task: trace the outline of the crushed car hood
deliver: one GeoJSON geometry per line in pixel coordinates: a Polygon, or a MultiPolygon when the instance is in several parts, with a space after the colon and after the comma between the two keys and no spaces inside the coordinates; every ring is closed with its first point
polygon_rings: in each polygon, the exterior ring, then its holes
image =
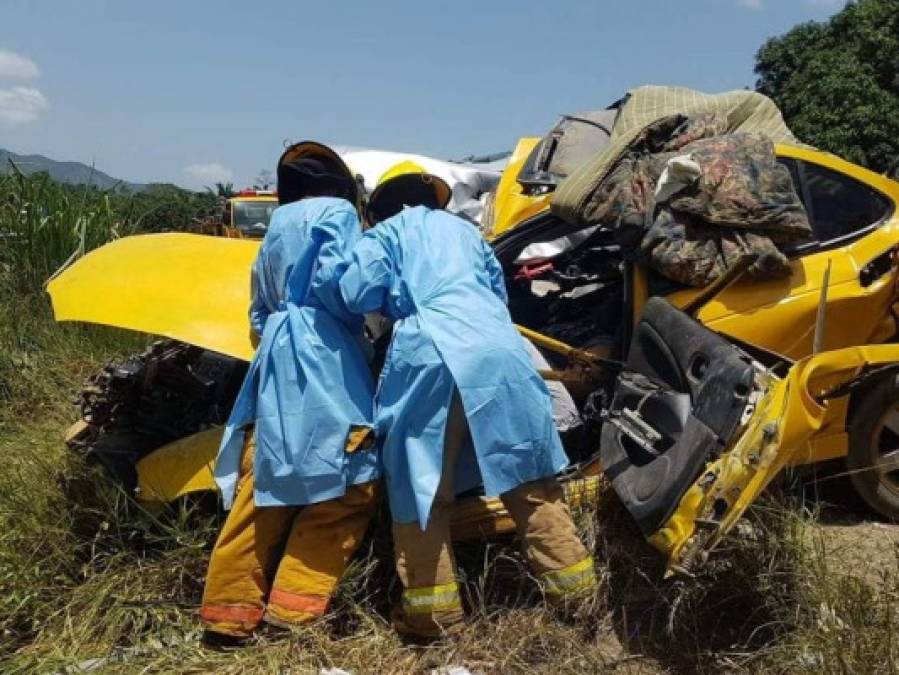
{"type": "Polygon", "coordinates": [[[47,287],[56,321],[80,321],[117,327],[171,338],[245,360],[251,360],[254,349],[247,313],[250,301],[250,270],[260,245],[258,241],[231,239],[179,233],[130,236],[117,240],[88,253],[50,281],[47,287]]]}

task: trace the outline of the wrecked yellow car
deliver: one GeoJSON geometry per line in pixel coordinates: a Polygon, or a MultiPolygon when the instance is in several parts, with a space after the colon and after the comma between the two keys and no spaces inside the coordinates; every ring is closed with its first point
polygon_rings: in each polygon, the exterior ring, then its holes
{"type": "MultiPolygon", "coordinates": [[[[671,571],[688,570],[728,530],[757,495],[785,465],[802,459],[819,437],[832,410],[883,377],[899,372],[899,345],[882,345],[823,352],[792,364],[775,357],[760,359],[706,328],[662,298],[650,298],[634,328],[627,359],[619,365],[583,350],[545,341],[561,358],[557,374],[593,391],[588,394],[608,397],[601,421],[599,448],[568,449],[579,463],[566,479],[566,492],[577,501],[596,491],[600,465],[649,540],[668,556],[671,571]]],[[[192,492],[214,490],[211,471],[225,417],[253,348],[245,311],[248,300],[246,275],[257,248],[253,242],[166,233],[125,238],[86,255],[49,285],[58,319],[88,321],[163,335],[180,342],[162,342],[131,362],[109,365],[83,394],[84,419],[70,432],[70,440],[137,488],[140,500],[163,503],[192,492]],[[179,292],[186,280],[209,280],[195,287],[217,293],[220,303],[203,302],[179,292]]],[[[460,501],[455,536],[464,537],[508,531],[512,526],[498,501],[475,497],[460,501]]]]}
{"type": "MultiPolygon", "coordinates": [[[[563,439],[576,468],[565,477],[566,492],[573,501],[595,494],[602,470],[646,536],[668,558],[670,571],[689,571],[720,538],[783,467],[847,457],[853,481],[866,502],[888,517],[899,517],[899,438],[890,426],[899,412],[899,346],[886,344],[897,332],[892,310],[896,297],[895,249],[899,243],[899,222],[894,217],[899,185],[839,159],[806,148],[781,145],[777,148],[811,217],[815,238],[790,251],[791,276],[767,281],[749,280],[738,265],[714,285],[700,290],[681,287],[622,257],[615,245],[558,218],[548,209],[557,179],[541,165],[545,140],[510,163],[492,203],[492,244],[506,274],[512,317],[551,360],[545,377],[565,382],[578,404],[585,429],[563,439]],[[562,239],[576,242],[555,260],[551,275],[518,262],[524,249],[562,239]]],[[[191,493],[214,490],[211,469],[221,431],[253,350],[246,313],[249,302],[248,275],[259,243],[179,234],[131,236],[86,255],[48,285],[57,319],[107,324],[169,338],[127,362],[108,365],[82,393],[82,420],[69,431],[69,445],[103,464],[148,503],[165,503],[191,493]]],[[[497,501],[474,497],[460,501],[454,531],[460,537],[507,531],[511,524],[497,501]]]]}
{"type": "MultiPolygon", "coordinates": [[[[796,361],[817,351],[896,341],[896,313],[895,258],[899,241],[899,183],[827,153],[796,144],[780,143],[774,146],[779,162],[789,170],[795,189],[807,212],[814,236],[788,250],[792,272],[788,278],[760,282],[749,278],[739,279],[721,291],[696,314],[700,323],[741,343],[796,361]]],[[[622,103],[618,102],[607,109],[564,116],[546,137],[520,139],[486,215],[485,233],[501,247],[516,236],[547,241],[564,234],[571,237],[572,230],[550,211],[553,195],[565,178],[608,144],[622,103]]],[[[821,431],[792,463],[805,464],[844,459],[852,484],[867,504],[886,518],[899,519],[899,387],[885,371],[830,407],[821,431]]],[[[638,316],[649,295],[663,295],[680,308],[692,303],[702,291],[679,287],[640,264],[623,268],[623,294],[631,299],[624,316],[638,316]]],[[[537,321],[527,325],[544,331],[550,322],[537,321]]]]}

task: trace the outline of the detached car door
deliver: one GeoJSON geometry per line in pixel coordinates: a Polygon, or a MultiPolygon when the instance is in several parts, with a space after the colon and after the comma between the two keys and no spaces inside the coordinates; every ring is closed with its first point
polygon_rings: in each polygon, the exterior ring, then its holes
{"type": "Polygon", "coordinates": [[[818,356],[795,364],[784,378],[778,378],[730,342],[699,324],[662,298],[650,298],[635,328],[626,363],[616,382],[613,397],[603,425],[600,455],[603,468],[620,498],[649,541],[668,557],[668,572],[691,572],[791,457],[820,427],[826,408],[809,395],[805,379],[818,356]]]}

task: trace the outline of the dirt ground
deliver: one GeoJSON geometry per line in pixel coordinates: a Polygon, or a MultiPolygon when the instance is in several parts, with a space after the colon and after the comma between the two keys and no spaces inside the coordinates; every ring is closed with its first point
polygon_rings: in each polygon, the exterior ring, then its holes
{"type": "MultiPolygon", "coordinates": [[[[829,507],[821,514],[821,518],[807,527],[804,534],[817,560],[826,561],[828,577],[848,576],[855,578],[874,589],[884,587],[886,579],[895,573],[899,559],[899,524],[880,521],[870,514],[853,507],[829,507]]],[[[632,675],[644,675],[674,672],[661,660],[649,655],[629,652],[619,639],[620,632],[609,631],[602,636],[603,650],[607,657],[611,672],[632,675]]]]}
{"type": "Polygon", "coordinates": [[[868,520],[856,514],[845,514],[841,520],[823,521],[809,529],[812,546],[820,546],[825,558],[838,570],[873,584],[879,583],[883,572],[895,569],[899,552],[899,524],[873,521],[868,520]]]}

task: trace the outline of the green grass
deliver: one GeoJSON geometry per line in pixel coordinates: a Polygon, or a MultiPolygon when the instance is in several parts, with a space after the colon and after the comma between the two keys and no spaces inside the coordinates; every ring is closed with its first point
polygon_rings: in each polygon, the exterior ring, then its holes
{"type": "MultiPolygon", "coordinates": [[[[78,663],[101,672],[317,672],[320,667],[340,667],[355,672],[420,672],[453,663],[488,672],[581,673],[615,669],[619,672],[895,672],[899,667],[896,640],[897,560],[871,562],[876,572],[863,578],[827,547],[829,533],[819,526],[816,515],[793,504],[768,500],[753,509],[745,525],[725,541],[698,578],[662,581],[659,556],[647,546],[616,499],[607,493],[598,506],[577,514],[580,529],[605,569],[603,588],[577,615],[562,618],[545,606],[512,541],[470,544],[457,548],[471,622],[454,641],[423,648],[402,642],[386,620],[398,589],[392,570],[387,524],[382,518],[345,580],[327,618],[286,637],[265,635],[239,651],[217,652],[201,648],[197,613],[207,558],[219,523],[217,515],[186,507],[159,515],[147,514],[98,471],[65,449],[61,437],[76,413],[70,401],[85,377],[107,360],[139,349],[145,338],[106,329],[53,324],[39,276],[67,258],[71,250],[39,228],[32,228],[30,250],[40,274],[6,256],[0,276],[0,569],[0,672],[77,672],[78,663]]],[[[71,213],[57,222],[78,223],[71,213]]],[[[98,239],[116,234],[109,226],[98,239]]]]}
{"type": "Polygon", "coordinates": [[[729,538],[698,579],[662,582],[658,557],[644,543],[615,499],[608,495],[596,509],[578,513],[580,530],[607,567],[604,587],[581,614],[563,619],[544,605],[511,541],[458,547],[471,621],[461,636],[449,643],[423,648],[403,643],[388,626],[389,608],[398,591],[392,572],[387,527],[381,522],[348,575],[327,619],[287,637],[265,636],[234,652],[212,652],[201,647],[197,614],[208,552],[217,528],[216,517],[184,509],[158,517],[143,512],[99,472],[66,454],[59,439],[69,410],[63,396],[48,407],[57,413],[32,422],[9,425],[0,437],[0,450],[11,464],[0,476],[0,652],[2,672],[57,672],[94,659],[104,659],[100,672],[317,672],[319,667],[340,667],[356,672],[425,672],[432,667],[460,663],[489,672],[584,673],[616,665],[639,672],[886,672],[898,662],[894,637],[897,578],[891,565],[873,585],[858,580],[826,554],[812,516],[772,501],[757,507],[738,536],[729,538]]]}
{"type": "Polygon", "coordinates": [[[113,238],[129,234],[134,228],[134,223],[124,214],[113,208],[109,194],[89,188],[74,188],[56,183],[44,174],[25,176],[13,164],[11,173],[0,176],[0,234],[3,244],[0,260],[5,273],[5,285],[17,292],[35,292],[67,260],[94,248],[113,238]]]}

